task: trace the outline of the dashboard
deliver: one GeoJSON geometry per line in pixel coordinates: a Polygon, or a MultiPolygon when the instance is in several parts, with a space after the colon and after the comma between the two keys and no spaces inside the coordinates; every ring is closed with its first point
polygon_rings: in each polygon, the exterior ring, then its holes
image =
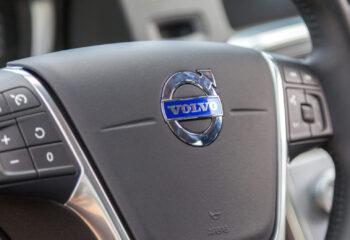
{"type": "Polygon", "coordinates": [[[151,40],[185,40],[226,42],[236,45],[264,50],[294,57],[302,57],[310,53],[311,47],[308,33],[302,20],[298,18],[296,8],[287,0],[251,0],[247,1],[227,0],[194,0],[190,1],[182,0],[87,0],[15,0],[0,2],[0,62],[2,66],[9,60],[36,55],[59,50],[95,45],[119,42],[151,40]]]}
{"type": "Polygon", "coordinates": [[[0,64],[3,65],[9,60],[30,55],[30,24],[29,5],[27,2],[19,1],[1,1],[0,6],[0,64]]]}

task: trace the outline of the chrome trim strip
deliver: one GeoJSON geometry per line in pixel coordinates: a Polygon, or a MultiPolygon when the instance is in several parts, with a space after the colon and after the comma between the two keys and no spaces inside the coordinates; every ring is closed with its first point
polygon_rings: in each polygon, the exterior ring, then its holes
{"type": "Polygon", "coordinates": [[[287,143],[286,120],[284,100],[284,92],[282,82],[282,76],[277,65],[274,61],[273,57],[266,53],[262,52],[262,55],[265,59],[270,69],[273,81],[275,92],[275,96],[277,119],[277,132],[278,154],[277,158],[278,160],[278,185],[277,206],[275,226],[274,230],[275,234],[273,238],[275,240],[285,240],[286,218],[286,181],[288,154],[287,143]]]}
{"type": "Polygon", "coordinates": [[[77,184],[70,198],[66,203],[65,206],[69,207],[81,217],[94,233],[98,239],[130,240],[129,237],[112,205],[80,146],[58,108],[49,94],[40,82],[32,75],[23,69],[18,67],[7,67],[4,70],[18,74],[22,76],[32,85],[36,92],[51,114],[57,124],[81,168],[81,173],[77,184]]]}

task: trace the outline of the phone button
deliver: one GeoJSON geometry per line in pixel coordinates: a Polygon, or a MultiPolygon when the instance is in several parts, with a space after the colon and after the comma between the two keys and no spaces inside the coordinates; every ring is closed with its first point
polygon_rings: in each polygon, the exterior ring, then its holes
{"type": "Polygon", "coordinates": [[[1,93],[0,95],[0,116],[6,115],[6,114],[10,113],[10,109],[3,95],[1,93]]]}
{"type": "Polygon", "coordinates": [[[60,175],[71,174],[75,173],[75,168],[73,164],[73,158],[74,158],[72,154],[66,147],[63,143],[57,143],[55,144],[45,145],[34,147],[29,148],[30,153],[33,159],[35,165],[38,171],[39,177],[46,177],[60,175]]]}

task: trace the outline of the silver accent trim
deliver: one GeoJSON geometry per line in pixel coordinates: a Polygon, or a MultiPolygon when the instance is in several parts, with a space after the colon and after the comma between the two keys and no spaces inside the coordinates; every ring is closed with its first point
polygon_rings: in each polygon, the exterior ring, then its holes
{"type": "Polygon", "coordinates": [[[277,118],[277,129],[278,157],[277,155],[278,163],[278,177],[277,206],[275,226],[274,232],[275,232],[273,239],[276,240],[285,240],[286,218],[286,181],[288,154],[287,142],[286,121],[284,97],[284,91],[282,81],[282,76],[277,65],[274,61],[273,57],[266,53],[262,52],[262,55],[265,59],[270,69],[273,81],[275,93],[275,97],[277,118]]]}
{"type": "Polygon", "coordinates": [[[227,40],[228,44],[264,51],[272,52],[293,57],[306,55],[311,52],[312,46],[308,30],[301,18],[297,17],[295,17],[264,24],[262,24],[238,31],[227,40]]]}
{"type": "MultiPolygon", "coordinates": [[[[40,82],[36,78],[26,71],[21,68],[15,67],[10,67],[3,69],[22,76],[31,84],[52,115],[79,164],[81,168],[81,175],[71,198],[67,201],[66,206],[69,207],[81,217],[96,235],[100,239],[130,240],[120,220],[89,163],[73,134],[53,100],[40,82]]],[[[272,76],[275,94],[277,119],[278,167],[277,206],[273,240],[285,240],[286,199],[286,169],[288,156],[284,97],[284,93],[282,83],[282,77],[278,67],[271,56],[263,51],[262,55],[268,64],[272,76]]]]}
{"type": "Polygon", "coordinates": [[[32,37],[31,42],[31,55],[34,56],[39,55],[53,51],[54,47],[56,23],[55,4],[53,0],[31,0],[29,6],[31,18],[31,33],[32,37]]]}
{"type": "Polygon", "coordinates": [[[98,239],[130,240],[130,239],[119,218],[107,196],[80,146],[58,108],[49,94],[40,82],[32,75],[23,69],[18,67],[7,67],[4,70],[18,74],[22,76],[32,85],[36,92],[51,114],[54,120],[58,126],[81,168],[81,173],[77,184],[70,198],[65,205],[70,208],[79,215],[90,228],[98,239]]]}

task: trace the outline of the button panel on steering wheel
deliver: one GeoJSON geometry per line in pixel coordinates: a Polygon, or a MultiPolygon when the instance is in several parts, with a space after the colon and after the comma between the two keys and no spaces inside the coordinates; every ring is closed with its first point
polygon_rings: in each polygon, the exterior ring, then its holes
{"type": "Polygon", "coordinates": [[[326,137],[330,136],[333,132],[329,112],[324,94],[321,86],[317,78],[308,71],[297,65],[283,64],[282,67],[284,74],[284,85],[286,93],[286,100],[288,112],[287,116],[288,122],[289,140],[291,142],[326,137]]]}
{"type": "Polygon", "coordinates": [[[50,114],[45,110],[38,108],[41,105],[36,96],[31,91],[26,88],[21,86],[11,90],[5,90],[0,99],[0,107],[2,110],[1,114],[7,118],[5,121],[0,119],[0,183],[12,183],[20,181],[73,174],[77,171],[74,164],[74,156],[68,148],[50,114]],[[24,111],[30,109],[32,113],[28,114],[24,111]]]}

